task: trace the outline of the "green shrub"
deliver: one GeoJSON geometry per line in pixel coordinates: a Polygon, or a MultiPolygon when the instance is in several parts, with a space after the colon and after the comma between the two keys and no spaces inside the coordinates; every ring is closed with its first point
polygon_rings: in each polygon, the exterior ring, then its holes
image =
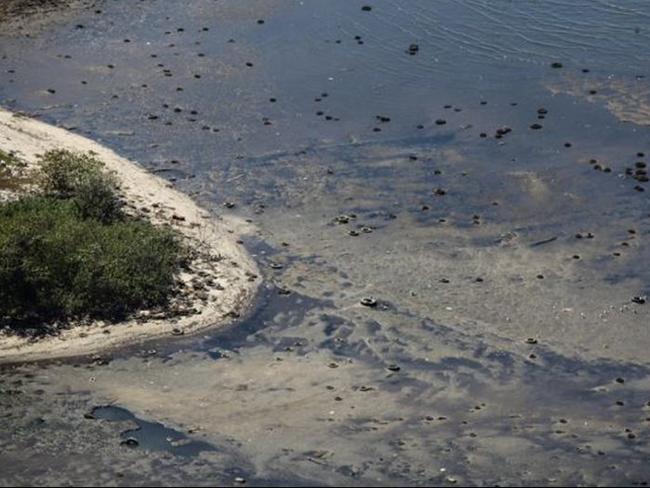
{"type": "Polygon", "coordinates": [[[52,150],[41,156],[40,178],[41,187],[45,195],[72,200],[78,208],[84,218],[93,218],[106,223],[123,218],[122,205],[117,192],[118,185],[115,177],[105,172],[103,163],[90,155],[74,153],[66,150],[52,150]]]}
{"type": "Polygon", "coordinates": [[[177,236],[171,229],[154,226],[145,221],[127,218],[109,223],[85,216],[74,199],[74,192],[71,199],[65,199],[43,196],[33,196],[0,206],[0,323],[17,328],[86,317],[97,319],[118,320],[137,310],[165,305],[175,290],[177,273],[184,260],[184,254],[177,236]]]}
{"type": "Polygon", "coordinates": [[[23,164],[14,154],[6,152],[0,149],[0,169],[8,168],[9,169],[13,167],[22,166],[23,164]]]}

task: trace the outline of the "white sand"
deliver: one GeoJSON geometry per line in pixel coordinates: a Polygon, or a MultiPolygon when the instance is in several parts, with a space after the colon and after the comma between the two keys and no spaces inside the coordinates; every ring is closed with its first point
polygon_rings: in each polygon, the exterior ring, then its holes
{"type": "MultiPolygon", "coordinates": [[[[0,363],[17,362],[97,354],[116,347],[143,343],[148,340],[170,337],[174,328],[180,329],[186,335],[225,325],[233,320],[232,315],[244,315],[253,302],[260,280],[257,266],[244,248],[236,242],[241,234],[251,232],[252,228],[240,219],[222,217],[218,220],[197,205],[187,196],[173,189],[168,182],[147,172],[137,165],[95,142],[62,129],[0,109],[0,150],[13,151],[28,164],[35,165],[38,155],[52,149],[66,149],[79,152],[93,151],[119,179],[126,201],[137,207],[158,208],[152,215],[152,222],[168,222],[189,238],[200,243],[200,247],[223,258],[216,265],[213,275],[219,287],[209,290],[210,300],[194,302],[198,313],[173,320],[132,321],[111,325],[100,323],[64,330],[59,336],[40,339],[35,341],[8,335],[0,335],[0,363]]],[[[193,277],[184,276],[186,281],[193,277]]]]}

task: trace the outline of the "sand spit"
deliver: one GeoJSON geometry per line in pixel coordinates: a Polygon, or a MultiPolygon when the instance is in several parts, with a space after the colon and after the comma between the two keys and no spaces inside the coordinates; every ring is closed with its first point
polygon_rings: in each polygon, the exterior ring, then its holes
{"type": "Polygon", "coordinates": [[[118,324],[94,323],[61,331],[59,335],[36,340],[0,334],[0,364],[98,354],[112,348],[143,343],[145,341],[178,335],[195,334],[208,328],[224,326],[245,313],[253,302],[260,280],[257,266],[243,247],[237,243],[240,235],[254,230],[250,225],[238,219],[227,217],[216,218],[193,202],[191,198],[173,189],[170,183],[146,171],[134,163],[91,140],[22,115],[0,109],[0,149],[6,152],[12,151],[29,165],[34,165],[39,154],[58,148],[81,152],[92,152],[119,178],[124,198],[130,207],[147,213],[152,222],[159,224],[167,222],[182,233],[201,256],[181,278],[193,290],[197,281],[202,281],[198,287],[200,291],[191,295],[190,313],[174,317],[144,314],[127,322],[118,324]],[[199,279],[208,276],[208,284],[199,279]]]}

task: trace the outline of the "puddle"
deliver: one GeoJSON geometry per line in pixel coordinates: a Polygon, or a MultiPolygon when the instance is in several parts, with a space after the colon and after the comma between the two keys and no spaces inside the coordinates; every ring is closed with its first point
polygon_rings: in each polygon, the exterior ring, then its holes
{"type": "Polygon", "coordinates": [[[153,451],[162,451],[170,453],[176,456],[195,456],[204,451],[216,451],[216,447],[204,442],[196,441],[188,438],[185,434],[166,427],[161,424],[144,421],[136,417],[126,409],[114,406],[98,407],[92,410],[92,417],[112,421],[132,421],[137,424],[137,428],[127,430],[121,433],[122,445],[129,447],[136,447],[153,451]]]}

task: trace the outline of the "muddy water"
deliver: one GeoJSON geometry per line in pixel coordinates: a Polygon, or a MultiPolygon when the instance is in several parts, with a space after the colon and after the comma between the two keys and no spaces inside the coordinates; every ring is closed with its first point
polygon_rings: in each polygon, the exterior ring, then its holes
{"type": "Polygon", "coordinates": [[[0,103],[91,136],[166,177],[216,213],[232,212],[254,221],[260,231],[243,239],[265,270],[266,283],[253,314],[233,329],[117,353],[99,360],[20,366],[5,370],[1,376],[0,483],[185,484],[477,484],[628,484],[649,482],[650,382],[648,307],[642,302],[650,287],[648,238],[650,210],[643,171],[650,153],[648,7],[643,1],[512,2],[452,1],[292,2],[160,1],[103,2],[35,24],[29,19],[0,36],[0,103]]]}

